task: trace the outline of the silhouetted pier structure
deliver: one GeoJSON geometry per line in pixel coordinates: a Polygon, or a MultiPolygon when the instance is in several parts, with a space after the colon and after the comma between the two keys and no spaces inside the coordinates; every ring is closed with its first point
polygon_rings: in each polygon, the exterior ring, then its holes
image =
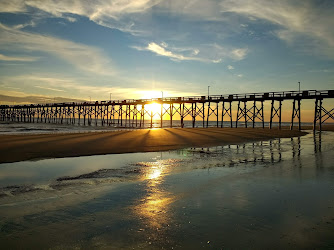
{"type": "Polygon", "coordinates": [[[190,117],[194,128],[196,121],[200,121],[203,127],[208,127],[210,118],[215,117],[216,127],[224,127],[224,122],[228,122],[233,128],[232,111],[232,104],[237,104],[237,111],[235,119],[235,127],[239,126],[242,121],[245,127],[254,127],[256,121],[262,122],[262,127],[265,127],[264,116],[264,101],[271,101],[269,127],[272,128],[274,118],[278,117],[278,126],[281,130],[282,118],[282,102],[292,100],[292,109],[291,124],[290,128],[293,129],[295,119],[297,120],[299,129],[301,129],[301,100],[308,99],[315,99],[314,126],[315,130],[318,122],[320,131],[323,123],[330,118],[334,120],[334,109],[328,110],[323,107],[323,99],[330,98],[334,98],[334,90],[306,90],[302,91],[294,91],[217,95],[185,97],[173,97],[146,99],[117,100],[75,103],[76,102],[18,105],[0,105],[0,120],[10,122],[51,123],[89,125],[101,123],[102,126],[112,126],[143,128],[147,117],[151,128],[152,126],[154,117],[159,116],[162,128],[163,126],[163,118],[168,116],[170,121],[169,126],[172,127],[176,117],[180,119],[180,127],[184,127],[184,120],[190,117]],[[149,107],[152,103],[159,104],[161,108],[158,112],[149,107]]]}

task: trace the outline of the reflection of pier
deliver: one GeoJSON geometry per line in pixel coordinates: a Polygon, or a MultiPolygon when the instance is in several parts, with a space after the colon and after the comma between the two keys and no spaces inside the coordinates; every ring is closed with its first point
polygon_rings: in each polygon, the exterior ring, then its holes
{"type": "Polygon", "coordinates": [[[241,94],[203,96],[130,100],[114,101],[103,101],[76,103],[57,103],[22,105],[0,105],[0,120],[9,122],[54,123],[79,124],[88,125],[101,123],[102,126],[106,126],[115,125],[125,127],[145,127],[145,121],[150,119],[150,126],[152,128],[153,118],[157,116],[160,120],[162,128],[164,118],[171,120],[168,126],[173,127],[173,120],[180,119],[180,127],[184,127],[184,120],[191,118],[193,127],[195,127],[196,122],[200,122],[202,127],[208,127],[210,118],[214,118],[217,127],[223,127],[225,122],[229,122],[231,128],[233,126],[232,119],[232,103],[237,103],[237,112],[234,120],[236,127],[240,126],[241,121],[245,127],[249,126],[254,127],[256,122],[261,122],[264,128],[264,110],[263,103],[266,101],[271,101],[270,117],[269,127],[272,128],[273,120],[277,116],[279,127],[281,129],[282,107],[282,102],[286,100],[292,100],[293,104],[291,120],[291,130],[294,126],[294,120],[297,119],[299,130],[301,127],[301,100],[306,99],[315,99],[314,130],[318,122],[321,131],[321,125],[328,119],[334,119],[334,109],[326,110],[322,104],[323,99],[328,98],[334,98],[334,90],[317,91],[315,90],[308,90],[306,91],[295,91],[241,94]],[[161,106],[159,112],[149,107],[153,104],[161,106]]]}
{"type": "MultiPolygon", "coordinates": [[[[219,163],[214,162],[214,165],[210,164],[210,161],[206,162],[208,163],[207,168],[214,167],[233,167],[239,164],[265,164],[266,166],[269,164],[278,163],[282,161],[291,159],[295,164],[295,166],[302,167],[301,157],[302,145],[301,137],[292,137],[289,142],[285,138],[285,142],[280,138],[274,140],[249,143],[202,148],[195,148],[184,150],[178,150],[179,153],[183,155],[188,155],[188,154],[202,158],[209,158],[213,159],[217,158],[219,163]]],[[[321,137],[322,133],[313,133],[313,143],[314,147],[313,151],[317,161],[316,164],[321,166],[322,157],[320,157],[321,153],[321,145],[322,141],[321,137]]]]}
{"type": "MultiPolygon", "coordinates": [[[[180,153],[185,154],[191,153],[193,156],[197,155],[202,158],[204,157],[211,158],[222,156],[219,160],[218,167],[220,166],[233,167],[239,164],[252,164],[256,163],[267,164],[277,163],[282,161],[281,139],[273,140],[266,142],[261,141],[259,142],[239,144],[205,148],[194,148],[189,151],[187,150],[179,150],[180,153]]],[[[210,163],[208,161],[208,167],[210,167],[210,163]]]]}
{"type": "Polygon", "coordinates": [[[314,151],[315,153],[320,152],[321,152],[322,145],[321,144],[322,142],[321,137],[321,133],[316,134],[315,132],[313,135],[314,147],[314,151]]]}

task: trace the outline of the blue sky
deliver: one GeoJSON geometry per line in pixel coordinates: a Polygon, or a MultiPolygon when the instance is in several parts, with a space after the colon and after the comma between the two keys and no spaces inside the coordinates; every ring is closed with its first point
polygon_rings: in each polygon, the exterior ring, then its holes
{"type": "Polygon", "coordinates": [[[41,97],[50,100],[60,97],[87,100],[108,100],[111,92],[112,99],[161,97],[161,90],[167,96],[205,95],[210,84],[210,94],[219,94],[294,90],[298,90],[298,81],[302,82],[302,89],[334,89],[334,1],[314,0],[293,1],[289,0],[268,1],[264,0],[175,0],[169,1],[151,0],[125,0],[103,1],[74,0],[70,1],[40,0],[14,0],[8,1],[0,0],[0,87],[1,95],[20,97],[31,96],[41,97]]]}

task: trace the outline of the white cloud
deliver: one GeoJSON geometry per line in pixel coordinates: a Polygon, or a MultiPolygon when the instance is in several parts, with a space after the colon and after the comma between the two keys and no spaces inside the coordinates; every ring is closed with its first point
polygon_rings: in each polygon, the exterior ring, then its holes
{"type": "Polygon", "coordinates": [[[198,49],[194,49],[192,53],[193,56],[194,54],[194,56],[199,54],[200,51],[198,49]]]}
{"type": "Polygon", "coordinates": [[[232,48],[229,46],[223,46],[216,44],[214,44],[209,47],[211,55],[214,56],[215,54],[216,58],[220,58],[219,59],[229,58],[237,61],[245,59],[245,58],[249,52],[249,49],[245,48],[232,48]]]}
{"type": "Polygon", "coordinates": [[[243,60],[246,56],[248,52],[248,49],[242,48],[238,49],[234,49],[232,52],[232,57],[236,60],[243,60]]]}
{"type": "Polygon", "coordinates": [[[93,20],[98,20],[106,16],[111,17],[115,19],[119,19],[121,15],[141,12],[145,11],[160,2],[160,0],[138,0],[134,1],[124,0],[109,0],[105,1],[101,0],[93,1],[85,1],[87,0],[77,1],[74,0],[70,1],[64,1],[60,4],[55,0],[36,0],[32,1],[25,1],[28,6],[37,8],[50,13],[56,16],[62,16],[63,14],[70,13],[86,16],[93,20]]]}
{"type": "Polygon", "coordinates": [[[232,65],[228,65],[227,68],[230,70],[234,70],[234,67],[232,65]]]}
{"type": "Polygon", "coordinates": [[[53,37],[26,32],[19,30],[0,24],[0,44],[2,49],[27,52],[25,51],[39,51],[48,53],[60,58],[73,65],[79,69],[88,72],[107,75],[114,73],[110,59],[103,55],[102,51],[97,48],[53,37]]]}
{"type": "Polygon", "coordinates": [[[160,45],[165,48],[169,47],[167,46],[169,45],[165,42],[161,42],[160,45]]]}
{"type": "Polygon", "coordinates": [[[199,60],[198,58],[190,57],[185,56],[181,54],[174,53],[165,49],[167,46],[166,47],[162,47],[159,45],[153,42],[150,42],[146,48],[146,50],[156,53],[157,55],[164,56],[168,57],[175,60],[181,60],[179,61],[186,60],[199,60]]]}
{"type": "Polygon", "coordinates": [[[29,26],[33,27],[37,26],[36,25],[35,21],[32,20],[28,22],[23,24],[20,24],[13,26],[13,29],[22,29],[29,26]]]}
{"type": "Polygon", "coordinates": [[[18,57],[8,56],[1,54],[0,55],[0,61],[15,61],[26,62],[30,62],[38,60],[38,58],[34,57],[18,57]]]}
{"type": "MultiPolygon", "coordinates": [[[[140,51],[147,50],[145,51],[150,51],[160,56],[164,56],[170,58],[171,60],[178,61],[200,61],[207,62],[209,61],[205,59],[188,56],[183,55],[179,53],[173,52],[171,50],[167,50],[168,46],[166,43],[162,42],[161,45],[157,44],[158,43],[151,42],[145,47],[133,46],[131,47],[140,51]]],[[[174,47],[174,50],[185,51],[181,49],[175,49],[174,47]]],[[[197,51],[199,50],[195,50],[193,51],[197,51]]]]}
{"type": "Polygon", "coordinates": [[[237,60],[243,60],[246,56],[248,52],[248,49],[241,49],[243,48],[236,49],[232,49],[215,44],[209,45],[200,45],[200,49],[196,48],[184,47],[169,47],[166,43],[162,43],[163,46],[153,42],[151,42],[146,47],[134,46],[131,47],[135,49],[141,51],[150,51],[160,56],[164,56],[169,58],[175,61],[197,61],[207,63],[219,63],[226,58],[237,60]]]}

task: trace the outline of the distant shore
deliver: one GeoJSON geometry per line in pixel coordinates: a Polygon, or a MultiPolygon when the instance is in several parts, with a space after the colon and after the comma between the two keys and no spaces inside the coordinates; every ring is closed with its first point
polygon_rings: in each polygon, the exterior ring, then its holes
{"type": "Polygon", "coordinates": [[[28,160],[35,160],[49,158],[57,158],[109,154],[162,151],[173,150],[192,147],[206,147],[247,142],[252,141],[258,141],[276,138],[285,138],[305,135],[306,132],[295,130],[291,131],[286,129],[280,130],[276,129],[248,128],[168,128],[164,129],[149,129],[122,131],[104,132],[76,133],[52,134],[26,135],[0,135],[0,163],[7,163],[28,160]]]}

